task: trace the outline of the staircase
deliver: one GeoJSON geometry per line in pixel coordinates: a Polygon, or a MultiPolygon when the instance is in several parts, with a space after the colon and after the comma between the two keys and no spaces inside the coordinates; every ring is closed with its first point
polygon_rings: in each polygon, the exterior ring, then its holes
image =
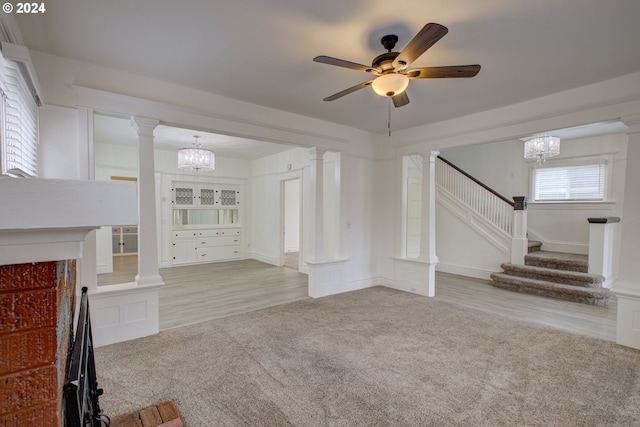
{"type": "Polygon", "coordinates": [[[540,242],[529,242],[529,252],[525,257],[525,265],[506,263],[500,265],[504,272],[491,274],[492,284],[497,287],[519,292],[549,297],[598,306],[608,306],[610,291],[601,286],[605,279],[602,275],[588,273],[588,264],[587,255],[542,251],[540,242]]]}

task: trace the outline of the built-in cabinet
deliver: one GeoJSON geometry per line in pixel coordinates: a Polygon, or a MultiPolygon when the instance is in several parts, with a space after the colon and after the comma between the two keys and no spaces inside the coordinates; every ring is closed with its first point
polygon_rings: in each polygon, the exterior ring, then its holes
{"type": "Polygon", "coordinates": [[[172,240],[172,265],[226,261],[241,258],[241,227],[240,192],[238,186],[179,182],[174,182],[172,186],[172,211],[173,217],[172,240]]]}
{"type": "Polygon", "coordinates": [[[238,227],[229,229],[178,230],[173,232],[173,264],[199,263],[232,260],[240,258],[241,240],[241,231],[238,227]]]}
{"type": "Polygon", "coordinates": [[[113,255],[117,255],[134,254],[138,252],[138,233],[137,226],[124,226],[122,227],[112,227],[112,251],[113,255]]]}

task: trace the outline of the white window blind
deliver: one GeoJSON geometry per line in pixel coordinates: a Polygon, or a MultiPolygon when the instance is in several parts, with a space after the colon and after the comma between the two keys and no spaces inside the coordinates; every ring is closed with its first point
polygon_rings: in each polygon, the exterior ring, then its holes
{"type": "Polygon", "coordinates": [[[0,87],[2,94],[2,113],[1,121],[2,126],[0,159],[2,168],[1,173],[4,174],[24,176],[37,176],[38,167],[37,156],[38,134],[38,110],[35,98],[25,79],[20,66],[17,62],[0,58],[0,87]]]}
{"type": "Polygon", "coordinates": [[[534,192],[533,197],[534,201],[603,201],[605,198],[605,186],[606,164],[603,160],[593,164],[570,166],[537,168],[534,172],[534,192]]]}

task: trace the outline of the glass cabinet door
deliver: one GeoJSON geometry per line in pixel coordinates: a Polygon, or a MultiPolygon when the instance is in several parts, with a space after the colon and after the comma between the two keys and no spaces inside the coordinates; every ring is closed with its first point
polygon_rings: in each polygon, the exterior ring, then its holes
{"type": "Polygon", "coordinates": [[[185,206],[193,206],[195,203],[195,194],[194,187],[180,186],[182,187],[176,187],[172,189],[174,201],[174,205],[185,206]]]}
{"type": "Polygon", "coordinates": [[[239,203],[238,196],[239,192],[235,190],[225,189],[221,189],[219,192],[219,206],[235,206],[239,203]]]}
{"type": "Polygon", "coordinates": [[[214,206],[215,204],[215,190],[213,189],[207,188],[203,188],[201,189],[200,190],[200,205],[205,206],[214,206]]]}

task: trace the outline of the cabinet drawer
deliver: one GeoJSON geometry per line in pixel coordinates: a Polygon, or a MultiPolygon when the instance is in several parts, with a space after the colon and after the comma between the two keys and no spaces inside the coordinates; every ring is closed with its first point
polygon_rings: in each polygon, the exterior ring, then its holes
{"type": "Polygon", "coordinates": [[[182,238],[197,237],[197,235],[198,235],[196,231],[186,230],[180,230],[176,231],[173,231],[173,237],[176,238],[182,238]]]}
{"type": "Polygon", "coordinates": [[[219,235],[222,236],[240,236],[240,229],[238,228],[235,228],[231,229],[220,229],[219,231],[219,235]]]}
{"type": "Polygon", "coordinates": [[[239,246],[219,246],[215,247],[206,247],[204,248],[198,247],[196,251],[197,253],[197,262],[224,260],[229,259],[237,259],[240,255],[239,250],[239,246]]]}
{"type": "Polygon", "coordinates": [[[219,236],[221,237],[202,238],[198,240],[197,247],[219,246],[240,245],[240,240],[239,236],[219,236]]]}

